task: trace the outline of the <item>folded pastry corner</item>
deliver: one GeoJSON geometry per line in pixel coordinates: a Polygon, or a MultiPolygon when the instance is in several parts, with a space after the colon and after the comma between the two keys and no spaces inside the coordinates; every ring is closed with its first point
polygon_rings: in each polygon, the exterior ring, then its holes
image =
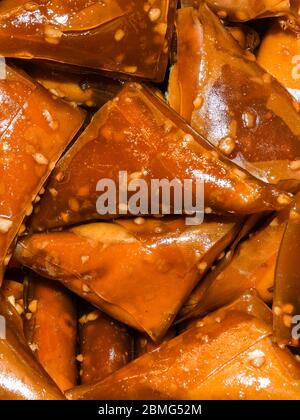
{"type": "Polygon", "coordinates": [[[279,251],[286,227],[286,218],[281,215],[278,217],[274,217],[262,227],[241,242],[236,249],[230,249],[213,271],[209,272],[202,282],[198,284],[181,310],[178,318],[181,319],[198,316],[198,317],[217,309],[235,299],[244,291],[248,289],[255,289],[258,293],[261,299],[270,304],[273,298],[276,264],[277,264],[279,251]]]}
{"type": "Polygon", "coordinates": [[[220,222],[216,217],[196,226],[186,226],[184,219],[146,219],[138,218],[133,220],[121,220],[115,223],[96,223],[79,226],[66,231],[31,235],[25,237],[18,242],[15,255],[18,260],[38,273],[53,280],[57,280],[92,304],[120,321],[148,334],[152,339],[157,340],[165,334],[182,305],[198,282],[219,255],[233,241],[241,225],[234,219],[220,222]]]}

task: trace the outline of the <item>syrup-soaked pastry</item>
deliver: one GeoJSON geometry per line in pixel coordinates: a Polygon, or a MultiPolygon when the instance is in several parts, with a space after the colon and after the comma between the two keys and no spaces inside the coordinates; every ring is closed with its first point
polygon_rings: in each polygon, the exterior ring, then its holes
{"type": "Polygon", "coordinates": [[[103,379],[121,368],[131,361],[133,353],[133,336],[129,328],[99,311],[92,309],[81,316],[79,320],[80,328],[79,351],[81,353],[77,355],[77,359],[80,364],[80,382],[83,384],[89,384],[103,379]]]}
{"type": "Polygon", "coordinates": [[[21,318],[14,308],[0,290],[0,354],[2,355],[0,359],[0,400],[64,400],[64,396],[56,385],[36,360],[26,342],[23,332],[23,327],[21,318]]]}
{"type": "Polygon", "coordinates": [[[72,228],[67,231],[29,235],[25,237],[18,243],[15,255],[16,259],[40,274],[53,280],[61,281],[65,286],[114,318],[140,331],[145,332],[154,340],[159,340],[165,334],[182,305],[198,282],[219,255],[234,239],[239,229],[236,219],[221,220],[213,218],[197,226],[186,226],[184,218],[170,219],[146,219],[139,218],[132,220],[123,220],[116,223],[95,223],[72,228]]]}
{"type": "Polygon", "coordinates": [[[280,181],[300,178],[300,116],[292,98],[280,83],[258,65],[252,52],[242,50],[219,20],[203,3],[197,11],[190,8],[179,9],[177,20],[178,48],[177,62],[172,68],[169,86],[169,104],[186,119],[194,128],[234,162],[266,182],[275,184],[280,181]]]}
{"type": "Polygon", "coordinates": [[[44,0],[26,1],[2,0],[0,6],[0,52],[2,56],[28,59],[33,58],[44,59],[97,69],[106,72],[138,77],[159,81],[164,79],[168,59],[169,45],[173,26],[176,4],[176,0],[156,0],[147,2],[143,0],[113,0],[106,2],[95,0],[44,0]]]}
{"type": "Polygon", "coordinates": [[[261,299],[255,289],[247,289],[242,293],[234,300],[219,309],[208,314],[204,317],[196,317],[188,320],[179,325],[178,328],[182,331],[200,326],[202,327],[209,324],[220,321],[228,312],[232,310],[242,312],[260,319],[270,326],[272,326],[273,319],[273,315],[272,311],[268,305],[261,299]]]}
{"type": "Polygon", "coordinates": [[[245,240],[237,247],[236,251],[230,250],[222,255],[223,259],[219,265],[205,277],[203,281],[196,287],[182,309],[179,315],[179,319],[191,317],[201,316],[224,305],[237,298],[244,290],[251,289],[255,289],[263,300],[268,303],[272,302],[275,274],[275,270],[280,246],[286,226],[286,218],[275,217],[268,224],[264,226],[245,240]]]}
{"type": "MultiPolygon", "coordinates": [[[[191,187],[186,188],[191,192],[195,203],[197,194],[196,190],[199,183],[204,184],[204,201],[206,212],[249,214],[283,208],[290,202],[290,198],[285,194],[242,171],[221,155],[206,141],[193,130],[159,98],[146,88],[137,83],[128,83],[115,98],[100,109],[84,132],[55,168],[45,194],[35,211],[31,223],[31,230],[35,231],[75,224],[85,221],[125,215],[131,215],[129,202],[119,202],[121,185],[125,182],[125,189],[143,183],[138,194],[147,200],[147,206],[140,205],[137,215],[149,214],[156,215],[162,210],[153,211],[152,202],[159,187],[152,193],[154,180],[176,182],[176,189],[183,195],[185,181],[191,181],[191,187]],[[102,195],[98,186],[99,181],[107,179],[116,189],[116,198],[108,215],[97,209],[97,204],[102,195]],[[119,182],[121,172],[126,174],[127,180],[119,182]]],[[[172,193],[170,211],[176,212],[172,193]]],[[[137,193],[128,191],[128,201],[137,193]]],[[[160,196],[160,207],[164,204],[160,196]]]]}
{"type": "MultiPolygon", "coordinates": [[[[278,21],[275,21],[262,39],[257,58],[258,63],[269,73],[276,78],[279,82],[283,84],[296,101],[300,103],[300,40],[298,34],[289,29],[284,30],[278,21]]],[[[295,103],[296,110],[299,106],[295,103]]]]}
{"type": "Polygon", "coordinates": [[[265,311],[262,311],[262,318],[250,315],[243,310],[228,307],[222,314],[212,314],[209,322],[198,322],[195,327],[188,330],[172,340],[165,343],[157,349],[140,357],[104,380],[93,384],[76,387],[68,391],[66,395],[68,399],[85,399],[94,400],[138,399],[142,400],[159,399],[181,400],[232,399],[241,400],[250,399],[270,399],[300,400],[300,366],[293,355],[286,349],[279,348],[272,340],[272,329],[269,324],[268,318],[264,319],[265,311]]]}
{"type": "Polygon", "coordinates": [[[56,100],[43,88],[24,74],[13,67],[1,63],[0,76],[0,96],[1,100],[0,117],[0,285],[4,267],[8,264],[10,256],[10,248],[17,234],[24,232],[23,219],[32,212],[33,204],[46,179],[53,169],[57,161],[82,124],[85,116],[83,112],[58,99],[56,100]]]}
{"type": "Polygon", "coordinates": [[[25,336],[30,347],[39,362],[62,391],[69,389],[77,384],[76,348],[77,344],[77,318],[75,302],[69,291],[58,283],[31,274],[27,276],[25,281],[24,296],[25,315],[24,324],[25,336]]]}

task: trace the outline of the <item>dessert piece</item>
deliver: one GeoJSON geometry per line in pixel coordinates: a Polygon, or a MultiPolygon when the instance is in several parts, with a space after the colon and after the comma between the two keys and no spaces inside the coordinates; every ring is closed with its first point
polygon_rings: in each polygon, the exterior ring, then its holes
{"type": "Polygon", "coordinates": [[[143,0],[112,0],[108,2],[100,2],[96,0],[79,0],[75,2],[71,0],[37,0],[33,2],[9,0],[2,0],[0,7],[0,52],[2,56],[27,59],[34,58],[45,59],[92,68],[131,77],[136,76],[157,81],[163,81],[168,61],[169,44],[172,33],[176,4],[176,0],[155,0],[148,3],[143,0]]]}
{"type": "Polygon", "coordinates": [[[197,11],[190,7],[178,10],[177,24],[178,46],[177,62],[172,68],[169,86],[169,102],[172,108],[182,115],[193,128],[206,138],[231,160],[257,177],[269,183],[276,184],[281,181],[300,178],[300,116],[292,98],[279,82],[257,64],[253,54],[240,48],[220,21],[203,3],[197,11]]]}
{"type": "Polygon", "coordinates": [[[79,320],[80,326],[80,331],[79,348],[80,354],[78,354],[77,359],[80,364],[80,380],[82,384],[89,384],[103,379],[121,368],[131,361],[132,357],[133,343],[133,338],[129,329],[125,326],[97,310],[90,308],[89,312],[83,314],[79,320]]]}
{"type": "Polygon", "coordinates": [[[36,358],[62,391],[69,389],[77,384],[76,348],[77,344],[77,322],[76,305],[74,300],[69,291],[56,282],[51,281],[31,274],[25,278],[25,315],[24,328],[27,341],[36,358]]]}
{"type": "Polygon", "coordinates": [[[0,120],[0,284],[1,284],[4,267],[8,264],[11,254],[11,246],[18,233],[24,232],[25,228],[22,224],[24,218],[32,213],[33,204],[45,181],[55,166],[57,161],[84,121],[84,113],[62,101],[53,99],[52,95],[22,72],[13,67],[3,65],[4,74],[0,78],[0,95],[1,99],[0,120]]]}
{"type": "Polygon", "coordinates": [[[165,207],[169,214],[181,214],[191,209],[188,198],[196,202],[200,216],[205,212],[249,214],[284,208],[292,200],[289,196],[245,173],[218,153],[210,144],[193,130],[173,111],[147,88],[135,83],[128,83],[116,97],[99,110],[87,128],[58,164],[50,179],[46,193],[36,209],[31,222],[31,230],[37,231],[75,224],[85,221],[98,219],[147,214],[155,215],[163,213],[165,207]],[[173,186],[168,203],[163,194],[161,180],[173,186]],[[125,192],[129,201],[119,196],[125,192]],[[135,208],[131,212],[130,198],[135,208]],[[204,185],[204,191],[201,195],[201,189],[204,185]]]}
{"type": "Polygon", "coordinates": [[[17,260],[45,277],[62,282],[65,286],[114,318],[139,330],[146,333],[155,341],[164,336],[182,305],[198,282],[221,252],[233,241],[240,227],[235,218],[221,221],[213,218],[197,226],[187,226],[183,218],[173,219],[146,219],[138,218],[133,220],[121,220],[115,223],[98,223],[79,226],[66,231],[29,235],[19,241],[15,255],[17,260]]]}
{"type": "Polygon", "coordinates": [[[8,301],[0,290],[0,326],[1,330],[0,343],[0,353],[2,356],[0,359],[0,400],[60,400],[65,399],[59,389],[36,360],[26,342],[23,332],[22,320],[14,308],[8,301]]]}
{"type": "Polygon", "coordinates": [[[299,364],[287,349],[283,350],[273,343],[271,338],[272,330],[265,321],[237,310],[228,310],[224,316],[204,325],[199,322],[197,327],[190,329],[172,340],[165,343],[158,349],[142,356],[102,381],[93,384],[76,387],[67,392],[67,399],[88,399],[92,400],[111,399],[154,399],[189,400],[222,399],[300,399],[300,369],[299,364]]]}

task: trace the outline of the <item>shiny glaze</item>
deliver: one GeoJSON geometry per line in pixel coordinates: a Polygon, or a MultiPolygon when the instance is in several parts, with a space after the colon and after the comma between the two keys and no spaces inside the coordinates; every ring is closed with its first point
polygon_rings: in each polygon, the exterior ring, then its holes
{"type": "Polygon", "coordinates": [[[143,223],[127,220],[116,223],[100,223],[79,226],[63,232],[30,235],[18,243],[15,256],[22,263],[48,278],[61,281],[64,285],[113,317],[133,327],[150,335],[155,341],[164,335],[185,300],[215,259],[234,238],[239,228],[236,221],[221,222],[213,219],[197,226],[186,226],[184,219],[144,219],[143,223]]]}
{"type": "Polygon", "coordinates": [[[89,384],[103,379],[121,368],[131,361],[133,344],[133,338],[129,329],[124,325],[96,310],[92,311],[82,316],[80,320],[80,341],[79,339],[80,354],[77,358],[80,362],[80,379],[82,384],[89,384]]]}
{"type": "MultiPolygon", "coordinates": [[[[119,171],[127,171],[129,180],[135,178],[146,181],[149,191],[151,191],[151,179],[178,179],[183,183],[186,178],[193,181],[193,193],[196,181],[204,181],[204,191],[205,205],[212,211],[219,213],[228,213],[247,214],[282,208],[289,202],[289,198],[281,193],[273,187],[263,183],[235,166],[230,161],[218,154],[214,148],[194,131],[175,113],[146,88],[136,83],[128,83],[114,99],[101,108],[85,131],[56,167],[53,173],[46,192],[32,219],[31,230],[40,230],[107,217],[99,215],[96,210],[96,203],[100,193],[96,191],[97,182],[105,177],[114,181],[118,192],[119,178],[119,171]]],[[[117,210],[115,216],[120,215],[117,210]]]]}
{"type": "Polygon", "coordinates": [[[0,278],[3,266],[8,264],[9,256],[6,260],[6,255],[14,239],[21,227],[22,222],[25,216],[30,214],[32,210],[32,204],[46,179],[52,170],[65,148],[79,129],[84,119],[84,113],[59,100],[54,100],[49,93],[28,77],[14,68],[6,66],[6,78],[0,80],[0,99],[1,103],[0,116],[0,267],[0,278]]]}
{"type": "Polygon", "coordinates": [[[23,332],[21,319],[13,307],[4,297],[0,290],[0,315],[5,317],[6,323],[6,339],[0,339],[0,400],[59,400],[64,399],[63,395],[54,383],[36,360],[26,342],[23,332]]]}
{"type": "Polygon", "coordinates": [[[174,17],[176,4],[176,0],[157,0],[147,3],[143,0],[113,0],[106,2],[95,0],[44,0],[28,1],[2,0],[0,7],[0,52],[2,56],[24,58],[40,58],[99,69],[108,72],[119,73],[130,76],[136,76],[159,81],[163,80],[167,65],[170,39],[174,17]]]}
{"type": "Polygon", "coordinates": [[[239,311],[229,310],[225,316],[203,326],[200,322],[197,327],[189,330],[163,345],[158,349],[139,358],[129,364],[103,381],[90,385],[77,387],[67,392],[67,398],[72,399],[251,399],[300,399],[300,367],[288,350],[282,350],[271,342],[271,329],[264,321],[239,311]]]}
{"type": "Polygon", "coordinates": [[[24,328],[27,341],[37,359],[62,391],[64,391],[76,385],[77,381],[76,355],[77,337],[77,318],[75,302],[68,291],[59,284],[36,276],[32,275],[26,278],[25,285],[25,307],[24,328]]]}
{"type": "Polygon", "coordinates": [[[171,73],[169,88],[169,104],[186,119],[194,128],[234,162],[266,182],[275,184],[282,180],[300,179],[300,173],[297,164],[300,158],[300,116],[293,100],[283,87],[269,74],[256,64],[254,55],[241,49],[215,15],[203,3],[198,12],[191,8],[179,9],[177,21],[178,45],[178,59],[171,73]]]}

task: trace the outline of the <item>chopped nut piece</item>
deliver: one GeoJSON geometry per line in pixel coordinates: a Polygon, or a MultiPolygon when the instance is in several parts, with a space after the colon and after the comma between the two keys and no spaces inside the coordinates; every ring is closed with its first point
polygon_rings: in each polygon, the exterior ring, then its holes
{"type": "Polygon", "coordinates": [[[78,356],[77,354],[76,360],[81,363],[83,362],[83,356],[84,355],[80,354],[78,356]]]}
{"type": "Polygon", "coordinates": [[[85,284],[83,284],[82,287],[83,292],[88,293],[90,292],[90,288],[85,284]]]}
{"type": "Polygon", "coordinates": [[[138,225],[141,225],[145,223],[145,219],[143,217],[139,217],[134,219],[134,223],[138,225]]]}
{"type": "Polygon", "coordinates": [[[7,233],[12,226],[13,222],[11,220],[5,219],[0,217],[0,233],[7,233]]]}
{"type": "Polygon", "coordinates": [[[255,350],[251,352],[248,357],[250,361],[250,362],[254,367],[259,368],[266,362],[265,355],[261,350],[255,350]]]}
{"type": "Polygon", "coordinates": [[[9,263],[12,256],[13,255],[9,254],[4,258],[4,263],[3,261],[4,266],[7,266],[9,263]]]}
{"type": "Polygon", "coordinates": [[[197,265],[198,270],[202,273],[206,270],[208,266],[207,262],[202,262],[197,265]]]}
{"type": "Polygon", "coordinates": [[[28,306],[28,308],[31,313],[35,313],[36,312],[38,303],[37,300],[32,300],[28,306]]]}
{"type": "Polygon", "coordinates": [[[160,18],[161,14],[161,10],[158,8],[152,8],[148,13],[149,18],[152,22],[156,21],[160,18]]]}
{"type": "Polygon", "coordinates": [[[32,352],[34,352],[38,350],[38,345],[35,343],[28,343],[29,346],[32,352]]]}
{"type": "Polygon", "coordinates": [[[281,194],[277,199],[278,203],[282,205],[287,205],[291,203],[292,199],[286,195],[285,194],[281,194]]]}
{"type": "Polygon", "coordinates": [[[245,127],[250,128],[250,129],[255,127],[256,123],[256,116],[253,112],[247,111],[248,112],[244,112],[242,116],[243,122],[245,127]]]}
{"type": "Polygon", "coordinates": [[[286,304],[282,305],[282,311],[286,314],[292,314],[294,310],[294,306],[291,304],[286,304]]]}
{"type": "Polygon", "coordinates": [[[58,29],[49,25],[46,25],[44,31],[45,36],[45,40],[49,43],[54,44],[58,44],[60,41],[61,36],[62,38],[63,33],[58,29]]]}
{"type": "Polygon", "coordinates": [[[8,296],[7,299],[10,303],[11,305],[15,307],[15,297],[11,295],[12,296],[8,296]]]}
{"type": "Polygon", "coordinates": [[[300,170],[300,160],[295,160],[297,161],[292,161],[289,165],[289,166],[292,171],[296,171],[300,170]]]}
{"type": "Polygon", "coordinates": [[[121,41],[124,37],[125,36],[125,32],[121,29],[118,29],[115,33],[114,38],[117,42],[121,41]]]}
{"type": "Polygon", "coordinates": [[[292,316],[290,315],[283,315],[283,321],[284,325],[288,328],[290,328],[292,324],[292,316]]]}
{"type": "Polygon", "coordinates": [[[39,164],[42,165],[46,165],[48,164],[48,160],[43,154],[39,153],[36,153],[32,155],[34,160],[39,164]]]}
{"type": "Polygon", "coordinates": [[[81,259],[82,263],[84,264],[89,261],[90,257],[88,256],[82,256],[81,259]]]}
{"type": "Polygon", "coordinates": [[[99,313],[96,311],[94,311],[90,313],[86,316],[86,320],[87,322],[89,321],[93,321],[98,319],[99,317],[99,313]]]}
{"type": "Polygon", "coordinates": [[[234,151],[235,147],[235,141],[230,137],[226,137],[220,141],[218,146],[222,153],[226,154],[224,155],[229,155],[234,151]]]}
{"type": "Polygon", "coordinates": [[[129,73],[131,73],[132,74],[137,72],[137,67],[135,66],[127,66],[125,67],[124,68],[124,72],[129,73]]]}
{"type": "Polygon", "coordinates": [[[276,316],[280,316],[282,314],[282,310],[279,306],[275,306],[273,309],[273,311],[276,316]]]}
{"type": "Polygon", "coordinates": [[[54,188],[49,188],[49,191],[53,197],[56,197],[58,193],[56,189],[54,188]]]}

